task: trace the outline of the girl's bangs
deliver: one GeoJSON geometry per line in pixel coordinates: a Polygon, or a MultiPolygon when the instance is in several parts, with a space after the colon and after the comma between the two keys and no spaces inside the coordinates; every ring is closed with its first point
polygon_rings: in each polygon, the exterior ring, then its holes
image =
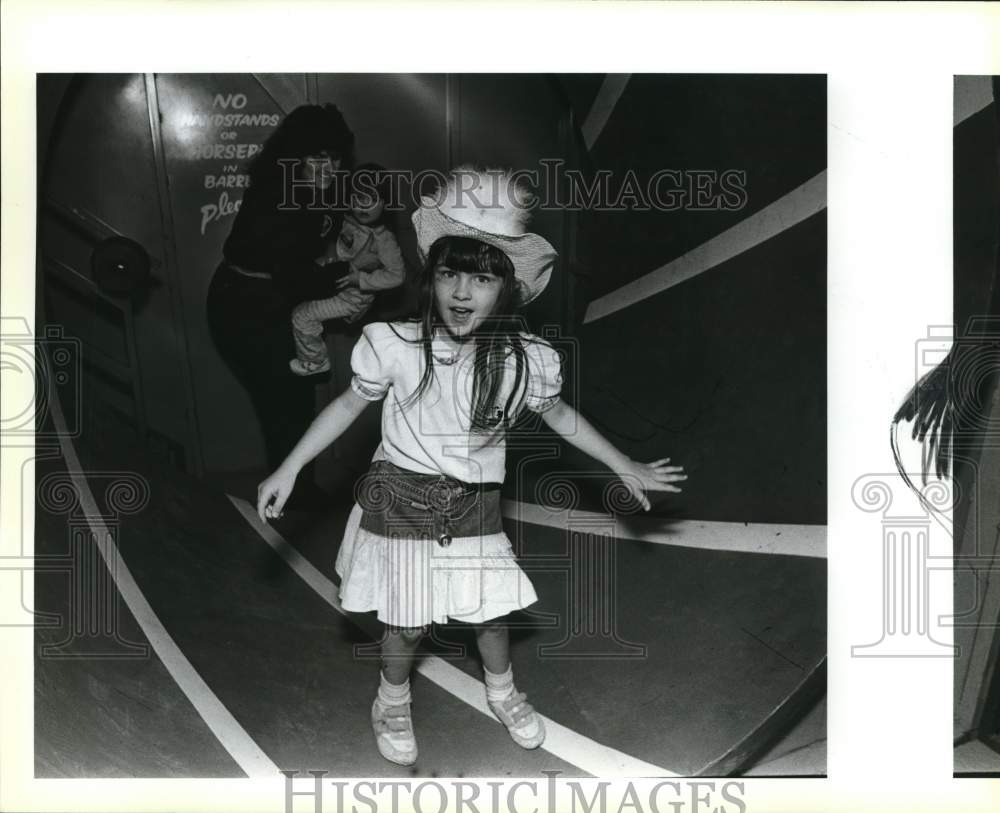
{"type": "Polygon", "coordinates": [[[434,265],[443,264],[456,271],[472,273],[487,273],[502,278],[513,273],[513,267],[508,257],[498,249],[473,238],[459,237],[446,237],[439,240],[432,248],[432,253],[436,252],[434,265]]]}

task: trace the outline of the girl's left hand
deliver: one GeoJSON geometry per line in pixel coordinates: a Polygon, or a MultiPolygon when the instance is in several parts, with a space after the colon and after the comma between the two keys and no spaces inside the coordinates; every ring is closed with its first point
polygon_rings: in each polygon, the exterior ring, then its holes
{"type": "Polygon", "coordinates": [[[349,287],[359,287],[359,274],[356,270],[352,270],[348,274],[337,280],[336,284],[337,290],[341,291],[349,287]]]}
{"type": "Polygon", "coordinates": [[[672,484],[687,479],[682,466],[669,466],[670,457],[646,463],[630,460],[619,470],[614,471],[621,479],[630,492],[642,506],[645,511],[650,511],[650,503],[645,493],[648,490],[680,492],[682,489],[672,484]]]}

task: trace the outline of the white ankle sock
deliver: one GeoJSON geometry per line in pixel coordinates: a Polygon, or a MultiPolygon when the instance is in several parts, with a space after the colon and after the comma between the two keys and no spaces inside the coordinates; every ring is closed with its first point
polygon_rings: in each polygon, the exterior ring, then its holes
{"type": "Polygon", "coordinates": [[[514,691],[514,685],[511,665],[510,664],[505,672],[499,674],[493,673],[484,667],[484,672],[487,696],[488,701],[493,702],[499,702],[508,698],[514,691]]]}
{"type": "MultiPolygon", "coordinates": [[[[484,672],[488,702],[495,703],[500,703],[514,694],[516,690],[513,681],[512,666],[508,666],[507,672],[500,674],[492,673],[484,667],[484,672]]],[[[521,736],[528,737],[533,737],[539,729],[540,722],[535,718],[530,718],[521,722],[516,729],[521,736]]]]}
{"type": "Polygon", "coordinates": [[[384,673],[380,673],[380,685],[377,697],[382,706],[389,706],[402,705],[411,702],[410,683],[408,677],[403,684],[394,684],[389,682],[385,677],[384,673]]]}

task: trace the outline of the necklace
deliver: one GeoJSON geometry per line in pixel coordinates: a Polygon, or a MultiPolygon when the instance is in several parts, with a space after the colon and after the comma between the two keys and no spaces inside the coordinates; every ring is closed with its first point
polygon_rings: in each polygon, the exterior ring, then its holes
{"type": "Polygon", "coordinates": [[[448,357],[443,357],[432,352],[432,356],[436,362],[442,365],[449,366],[454,364],[458,361],[459,355],[457,351],[452,355],[448,357]]]}
{"type": "MultiPolygon", "coordinates": [[[[463,353],[466,345],[461,345],[456,349],[447,353],[446,355],[442,355],[440,351],[435,351],[434,346],[435,341],[441,338],[436,336],[432,343],[432,348],[431,353],[435,362],[447,366],[451,366],[458,362],[463,353]]],[[[440,344],[445,344],[442,340],[440,344]]]]}

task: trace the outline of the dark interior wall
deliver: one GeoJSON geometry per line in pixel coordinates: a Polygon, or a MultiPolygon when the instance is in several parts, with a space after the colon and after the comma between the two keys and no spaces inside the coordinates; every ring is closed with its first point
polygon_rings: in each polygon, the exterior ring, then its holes
{"type": "MultiPolygon", "coordinates": [[[[953,133],[953,297],[956,373],[953,385],[960,404],[954,434],[955,478],[960,487],[954,515],[957,542],[965,537],[967,524],[991,527],[990,523],[982,524],[975,512],[988,506],[975,500],[984,437],[983,430],[990,422],[983,417],[989,406],[992,388],[996,387],[996,374],[979,343],[984,333],[996,335],[1000,328],[1000,302],[998,298],[1000,250],[1000,125],[995,101],[957,124],[953,133]]],[[[968,77],[956,77],[957,84],[968,77]]]]}
{"type": "Polygon", "coordinates": [[[995,101],[961,122],[954,128],[953,173],[953,202],[954,315],[956,335],[962,335],[973,317],[986,315],[996,277],[998,250],[1000,239],[1000,138],[995,101]]]}
{"type": "MultiPolygon", "coordinates": [[[[826,169],[826,78],[819,75],[672,75],[666,76],[632,75],[609,120],[589,152],[593,168],[609,170],[614,178],[623,178],[630,169],[644,187],[654,172],[666,168],[690,172],[698,170],[719,173],[732,169],[746,173],[745,201],[736,209],[696,205],[689,194],[680,207],[669,211],[632,209],[625,217],[616,212],[589,211],[583,218],[585,232],[596,237],[589,252],[597,268],[614,269],[597,275],[588,296],[596,297],[625,284],[700,245],[762,209],[826,169]]],[[[720,184],[712,184],[709,192],[717,193],[720,184]]]]}
{"type": "Polygon", "coordinates": [[[681,494],[663,501],[653,512],[669,516],[720,521],[819,524],[826,522],[826,386],[825,215],[823,211],[772,239],[684,283],[583,327],[580,333],[579,395],[583,413],[622,449],[640,461],[670,457],[690,475],[681,494]]]}
{"type": "MultiPolygon", "coordinates": [[[[949,383],[956,408],[954,439],[954,539],[956,555],[970,559],[955,569],[955,612],[973,611],[978,621],[956,626],[955,639],[959,648],[955,663],[955,718],[957,731],[977,731],[982,737],[996,737],[1000,730],[1000,642],[995,629],[997,601],[990,591],[990,558],[996,555],[996,530],[1000,523],[1000,454],[995,439],[1000,417],[997,335],[1000,328],[1000,123],[996,101],[1000,77],[992,78],[993,101],[955,125],[953,136],[953,234],[955,374],[949,383]]],[[[955,77],[956,97],[989,86],[987,77],[955,77]]]]}
{"type": "MultiPolygon", "coordinates": [[[[43,270],[56,264],[89,278],[91,251],[107,229],[120,232],[141,243],[151,257],[154,285],[136,309],[135,350],[143,362],[130,372],[139,379],[146,422],[151,433],[183,448],[190,430],[188,405],[185,396],[185,358],[181,349],[179,315],[172,300],[166,247],[143,76],[124,74],[68,78],[39,76],[38,83],[40,152],[39,221],[39,263],[43,270]]],[[[107,358],[106,369],[118,364],[130,366],[129,353],[114,322],[77,313],[81,303],[71,297],[58,295],[52,303],[54,321],[71,324],[73,332],[95,351],[85,357],[84,362],[107,358]]],[[[107,387],[112,400],[114,387],[107,387]]]]}
{"type": "Polygon", "coordinates": [[[37,154],[42,161],[47,154],[61,104],[70,85],[75,79],[73,74],[41,74],[36,77],[36,134],[37,154]]]}
{"type": "MultiPolygon", "coordinates": [[[[584,413],[631,456],[649,460],[667,456],[685,466],[690,478],[681,495],[654,503],[654,514],[715,520],[817,524],[826,522],[826,214],[824,210],[705,273],[584,326],[577,333],[581,362],[575,394],[584,413]]],[[[658,169],[719,172],[734,169],[745,173],[745,204],[736,210],[687,205],[675,210],[584,211],[580,216],[579,250],[591,272],[582,282],[587,299],[605,295],[702,245],[826,170],[826,80],[824,76],[637,76],[632,76],[589,154],[592,171],[609,170],[615,180],[633,171],[643,188],[658,169]]]]}

